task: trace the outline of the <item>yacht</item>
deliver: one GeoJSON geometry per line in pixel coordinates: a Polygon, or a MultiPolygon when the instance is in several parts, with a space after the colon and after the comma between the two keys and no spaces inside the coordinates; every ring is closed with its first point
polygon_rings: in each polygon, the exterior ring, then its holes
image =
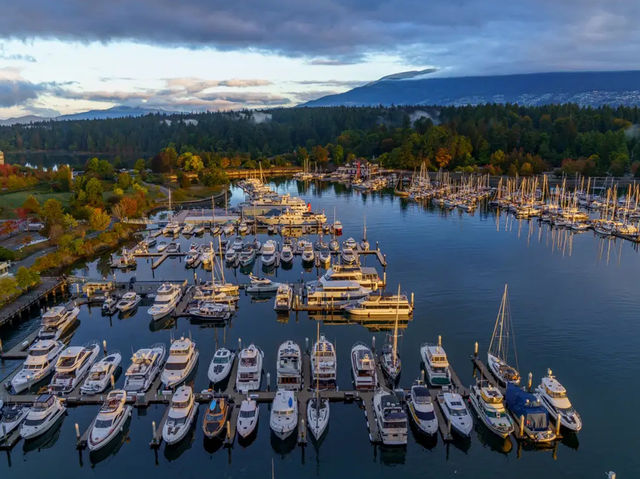
{"type": "Polygon", "coordinates": [[[487,362],[489,369],[501,385],[506,386],[508,382],[517,385],[520,383],[521,378],[517,368],[517,358],[515,355],[515,342],[512,327],[508,299],[507,285],[505,285],[504,291],[495,324],[487,356],[487,362]],[[509,364],[510,346],[513,346],[516,367],[509,364]]]}
{"type": "Polygon", "coordinates": [[[239,261],[241,266],[245,267],[249,266],[254,263],[256,256],[256,252],[253,246],[249,245],[245,245],[240,253],[239,257],[239,261]]]}
{"type": "Polygon", "coordinates": [[[218,321],[223,321],[229,319],[235,307],[231,305],[232,300],[222,293],[222,298],[219,298],[200,300],[193,306],[189,308],[188,313],[191,317],[204,321],[209,321],[213,320],[218,321]],[[221,302],[228,298],[228,303],[221,302]]]}
{"type": "Polygon", "coordinates": [[[527,439],[542,444],[551,442],[556,439],[556,435],[550,423],[547,411],[536,396],[521,389],[516,385],[512,383],[507,383],[505,395],[505,400],[507,409],[515,423],[519,425],[522,417],[523,419],[523,431],[527,439]]]}
{"type": "Polygon", "coordinates": [[[110,315],[114,314],[117,309],[116,307],[118,303],[118,298],[110,294],[108,294],[105,298],[101,308],[102,313],[106,315],[110,315]]]}
{"type": "Polygon", "coordinates": [[[330,406],[329,399],[321,397],[317,394],[309,400],[307,404],[307,424],[313,436],[317,440],[319,440],[325,432],[328,425],[330,414],[330,406]]]}
{"type": "Polygon", "coordinates": [[[231,244],[231,248],[238,253],[239,253],[243,250],[244,246],[244,242],[241,236],[236,236],[234,239],[233,243],[231,244]]]}
{"type": "Polygon", "coordinates": [[[148,348],[143,348],[136,351],[133,355],[131,361],[132,361],[125,374],[125,379],[124,390],[128,392],[137,393],[144,393],[150,388],[154,380],[160,371],[164,363],[166,354],[166,346],[160,342],[148,348]]]}
{"type": "Polygon", "coordinates": [[[50,393],[55,394],[63,393],[68,394],[78,386],[99,354],[100,349],[98,343],[93,343],[86,346],[74,346],[66,348],[59,356],[55,367],[55,373],[48,388],[50,393]]]}
{"type": "Polygon", "coordinates": [[[343,265],[349,265],[353,264],[357,262],[357,254],[351,248],[343,247],[341,251],[341,261],[343,265]]]}
{"type": "Polygon", "coordinates": [[[487,380],[482,380],[471,386],[469,392],[469,402],[474,409],[477,415],[489,430],[500,437],[505,438],[511,434],[514,430],[514,425],[504,406],[504,399],[499,389],[492,385],[487,380]]]}
{"type": "Polygon", "coordinates": [[[365,267],[357,265],[338,265],[336,264],[331,267],[323,276],[326,281],[352,281],[357,282],[361,286],[372,291],[374,291],[384,286],[384,281],[382,281],[374,267],[365,267]]]}
{"type": "Polygon", "coordinates": [[[13,431],[20,427],[23,422],[26,418],[31,408],[17,405],[0,405],[0,443],[10,436],[13,431]]]}
{"type": "Polygon", "coordinates": [[[421,381],[417,381],[412,385],[409,397],[407,400],[407,406],[410,414],[414,422],[420,431],[431,436],[436,434],[438,430],[438,421],[435,413],[433,401],[428,388],[421,381]]]}
{"type": "Polygon", "coordinates": [[[276,243],[272,240],[267,240],[262,247],[261,254],[261,261],[264,266],[269,267],[275,265],[277,257],[276,243]]]}
{"type": "Polygon", "coordinates": [[[90,451],[95,451],[104,447],[112,441],[116,436],[122,432],[125,423],[132,413],[132,406],[127,404],[127,393],[123,390],[112,390],[107,396],[95,419],[90,426],[87,441],[87,446],[90,451]]]}
{"type": "Polygon", "coordinates": [[[334,252],[338,252],[340,250],[340,246],[339,242],[335,239],[332,239],[329,243],[329,247],[330,251],[334,252]]]}
{"type": "MultiPolygon", "coordinates": [[[[193,233],[194,235],[198,236],[203,235],[205,231],[205,227],[201,225],[196,225],[198,226],[194,226],[193,233]]],[[[212,235],[216,235],[220,233],[220,231],[219,226],[213,226],[211,230],[212,235]]]]}
{"type": "Polygon", "coordinates": [[[297,427],[298,417],[298,405],[294,391],[278,389],[272,404],[270,419],[270,425],[271,429],[279,439],[283,440],[290,436],[297,427]]]}
{"type": "Polygon", "coordinates": [[[140,244],[141,244],[143,248],[147,250],[152,247],[156,245],[157,240],[153,236],[149,235],[142,240],[140,244]]]}
{"type": "Polygon", "coordinates": [[[14,394],[18,394],[30,388],[48,376],[55,366],[57,358],[65,347],[61,341],[47,340],[38,340],[29,348],[27,357],[22,368],[11,380],[11,388],[14,394]]]}
{"type": "Polygon", "coordinates": [[[413,307],[405,295],[395,295],[371,295],[346,305],[344,309],[348,315],[360,318],[388,318],[398,316],[403,318],[407,318],[411,316],[413,312],[413,307]]]}
{"type": "Polygon", "coordinates": [[[238,234],[243,235],[247,233],[249,229],[247,224],[245,222],[241,222],[238,226],[238,234]]]}
{"type": "Polygon", "coordinates": [[[64,335],[75,322],[80,312],[79,308],[72,303],[65,305],[59,305],[48,309],[42,316],[42,324],[38,334],[38,339],[58,340],[64,335]]]}
{"type": "Polygon", "coordinates": [[[124,294],[121,299],[117,303],[116,308],[122,313],[128,312],[133,310],[137,307],[141,300],[141,296],[134,292],[131,291],[124,294]]]}
{"type": "Polygon", "coordinates": [[[398,328],[399,310],[395,319],[393,334],[387,335],[387,340],[382,348],[382,352],[380,356],[381,367],[383,372],[394,385],[398,381],[402,368],[402,363],[398,351],[398,328]]]}
{"type": "MultiPolygon", "coordinates": [[[[190,251],[187,255],[185,259],[185,264],[187,268],[197,268],[202,262],[204,264],[206,259],[210,262],[211,253],[205,254],[198,251],[190,251]]],[[[205,264],[205,268],[207,267],[205,264]]]]}
{"type": "Polygon", "coordinates": [[[237,252],[233,247],[230,247],[226,250],[225,255],[225,262],[230,264],[235,263],[238,257],[238,253],[237,252]]]}
{"type": "Polygon", "coordinates": [[[167,246],[165,250],[166,253],[179,253],[181,249],[181,247],[180,243],[179,243],[172,241],[167,246]]]}
{"type": "Polygon", "coordinates": [[[194,225],[192,224],[186,224],[182,230],[182,234],[185,236],[189,236],[193,234],[194,232],[194,225]]]}
{"type": "Polygon", "coordinates": [[[172,388],[183,382],[194,369],[199,357],[199,353],[194,342],[188,338],[183,337],[172,341],[169,351],[169,355],[162,372],[161,379],[162,384],[167,388],[172,388]]]}
{"type": "Polygon", "coordinates": [[[302,364],[302,356],[300,346],[291,340],[287,340],[278,347],[277,360],[277,389],[300,390],[302,385],[302,376],[301,372],[302,364]]]}
{"type": "Polygon", "coordinates": [[[20,428],[20,435],[26,440],[37,437],[45,433],[55,425],[65,412],[66,408],[63,404],[62,399],[50,394],[41,394],[36,398],[20,428]]]}
{"type": "Polygon", "coordinates": [[[333,224],[333,230],[334,234],[339,235],[343,234],[342,233],[342,224],[339,220],[335,220],[333,224]]]}
{"type": "Polygon", "coordinates": [[[233,223],[227,222],[223,227],[223,233],[226,235],[224,236],[228,236],[232,235],[235,229],[233,223]]]}
{"type": "Polygon", "coordinates": [[[81,394],[99,394],[106,390],[109,385],[110,385],[112,377],[115,378],[115,374],[120,365],[122,358],[120,352],[112,352],[99,361],[93,364],[85,381],[80,390],[81,394]]]}
{"type": "Polygon", "coordinates": [[[252,343],[248,347],[241,350],[238,357],[239,363],[237,371],[236,384],[236,389],[241,393],[247,393],[250,391],[258,390],[260,387],[262,372],[263,352],[252,343]]]}
{"type": "Polygon", "coordinates": [[[323,249],[318,251],[318,258],[319,262],[322,267],[327,268],[331,263],[331,254],[329,250],[327,249],[323,249]]]}
{"type": "Polygon", "coordinates": [[[315,343],[312,350],[310,361],[311,365],[312,379],[319,389],[325,389],[335,387],[337,375],[337,361],[336,352],[333,344],[326,339],[324,335],[319,335],[318,339],[315,343]]]}
{"type": "Polygon", "coordinates": [[[167,249],[168,243],[165,241],[159,241],[157,244],[156,248],[157,252],[161,253],[165,251],[167,249]]]}
{"type": "Polygon", "coordinates": [[[301,254],[302,262],[308,264],[313,263],[315,259],[315,253],[313,247],[313,245],[309,242],[305,242],[303,249],[301,254]]]}
{"type": "Polygon", "coordinates": [[[187,434],[191,426],[197,412],[198,407],[191,387],[186,385],[182,385],[173,394],[169,408],[168,414],[162,432],[162,438],[168,445],[172,445],[181,441],[187,434]]]}
{"type": "Polygon", "coordinates": [[[560,416],[561,425],[572,432],[579,432],[582,428],[582,420],[580,415],[574,408],[568,397],[566,389],[562,385],[552,374],[552,370],[548,370],[547,376],[543,377],[540,384],[536,389],[537,396],[552,418],[557,421],[558,415],[560,416]]]}
{"type": "Polygon", "coordinates": [[[282,263],[288,265],[292,263],[294,258],[294,255],[291,246],[287,244],[283,245],[282,250],[280,254],[280,259],[282,263]]]}
{"type": "Polygon", "coordinates": [[[307,283],[306,288],[307,303],[310,305],[315,305],[342,304],[361,299],[369,295],[371,291],[360,286],[357,282],[351,281],[327,281],[322,277],[318,280],[307,283]]]}
{"type": "Polygon", "coordinates": [[[348,238],[348,239],[343,242],[343,247],[346,248],[353,250],[354,250],[357,248],[357,244],[355,240],[351,237],[348,238]]]}
{"type": "Polygon", "coordinates": [[[258,424],[259,414],[259,406],[255,400],[247,398],[242,401],[237,420],[237,433],[243,438],[245,438],[252,434],[258,424]]]}
{"type": "Polygon", "coordinates": [[[269,294],[276,293],[281,284],[282,283],[275,282],[270,279],[257,277],[250,274],[249,276],[251,283],[246,289],[246,292],[250,294],[269,294]]]}
{"type": "Polygon", "coordinates": [[[375,361],[373,353],[369,347],[359,341],[352,347],[351,354],[351,360],[352,372],[354,380],[355,388],[359,390],[372,390],[376,388],[377,384],[377,379],[375,361]]]}
{"type": "Polygon", "coordinates": [[[473,426],[473,420],[461,396],[457,393],[445,390],[438,394],[438,402],[446,420],[451,423],[451,426],[454,432],[456,432],[465,437],[470,437],[473,426]]]}
{"type": "Polygon", "coordinates": [[[425,367],[425,370],[430,386],[447,386],[451,384],[451,377],[448,360],[445,350],[440,345],[423,344],[420,349],[421,357],[425,367]]]}
{"type": "Polygon", "coordinates": [[[390,391],[380,387],[375,393],[373,399],[373,407],[376,420],[381,436],[384,445],[406,445],[408,435],[406,414],[397,396],[390,391]]]}
{"type": "Polygon", "coordinates": [[[226,423],[230,412],[230,408],[226,398],[213,398],[210,402],[205,413],[202,426],[205,437],[211,439],[219,436],[225,429],[226,423]]]}
{"type": "Polygon", "coordinates": [[[181,298],[183,293],[182,287],[180,285],[169,283],[163,283],[158,289],[153,306],[149,308],[148,312],[155,321],[165,317],[173,312],[181,298]]]}
{"type": "Polygon", "coordinates": [[[235,353],[224,347],[216,350],[208,368],[208,379],[214,384],[224,381],[230,374],[235,358],[235,353]]]}
{"type": "Polygon", "coordinates": [[[287,313],[291,310],[292,306],[293,298],[293,289],[289,285],[285,283],[281,283],[278,288],[276,294],[274,302],[274,310],[280,313],[287,313]]]}
{"type": "Polygon", "coordinates": [[[171,221],[163,228],[163,234],[166,236],[177,236],[180,232],[181,228],[179,224],[175,222],[171,221]]]}

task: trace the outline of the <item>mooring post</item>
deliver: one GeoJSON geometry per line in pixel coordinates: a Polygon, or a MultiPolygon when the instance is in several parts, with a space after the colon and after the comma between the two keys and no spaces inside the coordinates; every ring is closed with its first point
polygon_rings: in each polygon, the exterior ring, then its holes
{"type": "Polygon", "coordinates": [[[110,380],[111,384],[111,385],[112,390],[115,386],[115,378],[113,374],[111,374],[110,380]]]}
{"type": "Polygon", "coordinates": [[[531,391],[532,387],[532,374],[530,371],[528,374],[528,390],[531,391]]]}
{"type": "Polygon", "coordinates": [[[479,349],[479,345],[477,341],[476,341],[474,345],[474,356],[477,357],[478,355],[479,349]]]}
{"type": "Polygon", "coordinates": [[[239,353],[242,349],[242,340],[239,336],[238,341],[238,351],[239,353]]]}
{"type": "MultiPolygon", "coordinates": [[[[305,337],[305,348],[308,353],[309,350],[309,337],[305,337]]],[[[0,345],[0,350],[1,348],[1,343],[0,345]]]]}
{"type": "Polygon", "coordinates": [[[372,343],[371,341],[372,346],[372,350],[375,351],[376,339],[376,337],[374,336],[372,336],[372,343]]]}
{"type": "Polygon", "coordinates": [[[557,414],[556,427],[556,432],[555,430],[556,438],[559,437],[560,433],[561,423],[561,415],[559,414],[557,414]]]}
{"type": "Polygon", "coordinates": [[[155,420],[153,421],[152,422],[152,441],[155,441],[156,439],[156,424],[155,420]]]}
{"type": "Polygon", "coordinates": [[[267,391],[271,390],[270,389],[270,372],[267,372],[267,391]]]}
{"type": "Polygon", "coordinates": [[[231,421],[227,420],[226,425],[226,433],[227,441],[229,442],[231,441],[231,437],[230,422],[231,421]]]}
{"type": "Polygon", "coordinates": [[[441,347],[442,345],[442,336],[440,335],[438,335],[438,347],[441,347]]]}
{"type": "Polygon", "coordinates": [[[0,354],[3,354],[3,348],[2,341],[0,338],[0,354]]]}
{"type": "Polygon", "coordinates": [[[522,438],[523,438],[524,434],[524,415],[522,415],[520,416],[519,427],[519,437],[522,438]]]}
{"type": "Polygon", "coordinates": [[[107,352],[107,341],[105,340],[103,340],[103,352],[106,356],[107,352]]]}
{"type": "Polygon", "coordinates": [[[79,425],[76,421],[75,426],[76,439],[79,441],[80,439],[80,432],[79,425]]]}

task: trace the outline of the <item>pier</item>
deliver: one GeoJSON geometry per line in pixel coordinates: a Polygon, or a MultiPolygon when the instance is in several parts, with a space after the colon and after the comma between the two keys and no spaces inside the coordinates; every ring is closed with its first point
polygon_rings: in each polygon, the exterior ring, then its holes
{"type": "Polygon", "coordinates": [[[65,278],[61,277],[42,277],[39,285],[26,293],[18,297],[13,301],[0,309],[0,327],[11,323],[16,319],[18,319],[29,312],[33,307],[38,306],[50,298],[67,291],[67,282],[65,278]]]}

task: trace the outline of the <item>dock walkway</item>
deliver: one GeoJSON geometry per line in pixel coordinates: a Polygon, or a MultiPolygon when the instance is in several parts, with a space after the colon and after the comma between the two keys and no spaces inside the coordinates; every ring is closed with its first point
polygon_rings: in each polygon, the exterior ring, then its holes
{"type": "Polygon", "coordinates": [[[10,323],[15,319],[30,311],[32,307],[40,305],[43,301],[47,299],[52,295],[64,292],[67,284],[66,278],[61,277],[42,277],[40,284],[33,289],[20,296],[10,303],[0,309],[0,327],[10,323]]]}

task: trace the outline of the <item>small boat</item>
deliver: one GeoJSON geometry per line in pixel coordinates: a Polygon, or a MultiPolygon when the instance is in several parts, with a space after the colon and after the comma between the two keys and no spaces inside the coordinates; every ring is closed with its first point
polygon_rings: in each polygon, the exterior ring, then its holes
{"type": "Polygon", "coordinates": [[[163,234],[167,236],[176,236],[180,233],[181,229],[181,227],[178,223],[171,221],[163,228],[163,234]]]}
{"type": "Polygon", "coordinates": [[[219,436],[225,429],[227,420],[230,412],[230,408],[225,398],[213,398],[210,402],[205,413],[202,426],[205,437],[211,439],[219,436]]]}
{"type": "Polygon", "coordinates": [[[279,439],[283,440],[290,436],[297,427],[298,413],[298,406],[294,391],[288,390],[278,390],[273,401],[270,416],[270,428],[279,439]]]}
{"type": "Polygon", "coordinates": [[[377,378],[375,362],[373,353],[369,347],[359,341],[352,347],[351,354],[351,360],[352,372],[354,380],[355,388],[359,390],[374,390],[377,385],[377,378]]]}
{"type": "Polygon", "coordinates": [[[342,228],[343,230],[342,224],[339,220],[335,220],[333,224],[333,230],[334,234],[339,235],[343,234],[342,233],[342,228]]]}
{"type": "Polygon", "coordinates": [[[357,254],[352,249],[347,247],[343,247],[341,253],[341,262],[346,265],[355,264],[357,261],[357,254]]]}
{"type": "Polygon", "coordinates": [[[167,246],[165,250],[166,253],[179,253],[181,249],[181,247],[180,243],[174,242],[170,242],[167,246]]]}
{"type": "Polygon", "coordinates": [[[331,254],[329,250],[327,249],[323,249],[318,252],[318,258],[321,265],[325,267],[325,268],[329,266],[331,262],[331,254]]]}
{"type": "Polygon", "coordinates": [[[334,239],[329,242],[329,249],[334,252],[338,252],[340,250],[340,246],[339,242],[335,239],[334,239]]]}
{"type": "Polygon", "coordinates": [[[191,317],[204,321],[221,321],[228,320],[231,316],[232,312],[231,299],[226,294],[220,294],[224,298],[229,298],[229,302],[227,303],[221,302],[225,300],[216,298],[212,299],[199,300],[195,305],[189,308],[188,312],[191,317]]]}
{"type": "Polygon", "coordinates": [[[248,347],[241,350],[238,356],[239,365],[237,370],[236,385],[237,391],[241,393],[247,393],[254,390],[258,390],[260,386],[262,374],[262,366],[264,354],[258,347],[251,343],[248,347]]]}
{"type": "Polygon", "coordinates": [[[558,415],[560,416],[561,426],[573,432],[579,432],[582,428],[582,420],[580,415],[574,408],[568,397],[566,390],[560,382],[552,375],[552,371],[548,369],[547,376],[543,377],[540,384],[536,389],[537,396],[552,418],[557,421],[558,415]]]}
{"type": "Polygon", "coordinates": [[[55,367],[57,358],[65,347],[61,341],[47,340],[38,340],[29,348],[27,357],[22,368],[11,380],[11,388],[14,394],[18,394],[30,388],[48,376],[55,367]]]}
{"type": "Polygon", "coordinates": [[[55,425],[65,412],[66,408],[63,404],[62,399],[50,394],[42,394],[36,398],[20,428],[20,436],[26,440],[35,438],[45,433],[55,425]]]}
{"type": "Polygon", "coordinates": [[[439,345],[423,344],[420,349],[421,357],[425,367],[425,370],[430,386],[447,386],[451,384],[451,377],[448,360],[445,350],[439,345]]]}
{"type": "Polygon", "coordinates": [[[157,244],[156,248],[157,252],[161,253],[165,251],[167,249],[168,243],[165,241],[159,241],[157,244]]]}
{"type": "Polygon", "coordinates": [[[289,285],[285,283],[281,283],[278,287],[274,301],[274,310],[280,313],[287,313],[291,310],[293,298],[293,289],[289,285]]]}
{"type": "Polygon", "coordinates": [[[238,226],[238,233],[242,235],[247,234],[248,230],[249,230],[248,226],[245,222],[241,222],[238,226]]]}
{"type": "Polygon", "coordinates": [[[238,257],[238,253],[237,252],[233,247],[230,247],[226,250],[225,255],[225,262],[231,264],[231,263],[235,263],[238,257]]]}
{"type": "Polygon", "coordinates": [[[287,340],[279,346],[277,356],[277,389],[298,390],[302,387],[302,356],[300,346],[292,340],[287,340]]]}
{"type": "Polygon", "coordinates": [[[251,265],[254,263],[256,256],[256,250],[250,245],[245,245],[240,253],[239,257],[239,261],[242,267],[246,267],[251,265]]]}
{"type": "Polygon", "coordinates": [[[223,234],[224,232],[225,236],[229,236],[233,234],[235,230],[235,228],[233,224],[229,222],[223,226],[223,234]]]}
{"type": "Polygon", "coordinates": [[[149,235],[142,240],[140,244],[147,250],[152,247],[156,245],[157,240],[153,236],[149,235]]]}
{"type": "Polygon", "coordinates": [[[383,388],[379,388],[375,393],[373,399],[373,407],[374,413],[383,444],[386,445],[406,445],[408,436],[407,419],[406,414],[397,396],[392,392],[383,388]]]}
{"type": "Polygon", "coordinates": [[[309,242],[305,242],[303,249],[301,254],[302,262],[308,264],[313,263],[315,259],[315,253],[313,247],[313,245],[309,242]]]}
{"type": "Polygon", "coordinates": [[[261,259],[263,266],[268,267],[274,266],[277,260],[277,256],[276,243],[272,240],[267,240],[262,247],[261,252],[261,259]]]}
{"type": "Polygon", "coordinates": [[[292,249],[290,245],[285,244],[282,248],[280,255],[280,259],[282,263],[288,265],[292,263],[294,258],[294,255],[292,249]]]}
{"type": "Polygon", "coordinates": [[[527,438],[535,443],[548,443],[556,440],[556,435],[550,423],[548,414],[546,409],[535,395],[527,392],[521,389],[513,383],[509,382],[506,387],[505,398],[506,406],[517,428],[523,420],[523,432],[527,438]]]}
{"type": "Polygon", "coordinates": [[[96,451],[104,447],[112,441],[118,434],[122,432],[125,422],[132,415],[132,406],[127,404],[127,395],[126,391],[120,390],[112,390],[107,396],[104,403],[90,427],[87,442],[87,446],[90,451],[96,451]]]}
{"type": "Polygon", "coordinates": [[[181,385],[173,394],[166,421],[163,427],[162,434],[162,438],[168,445],[172,445],[181,441],[186,435],[190,429],[198,408],[195,402],[194,395],[191,387],[186,385],[181,385]]]}
{"type": "Polygon", "coordinates": [[[313,382],[317,384],[317,389],[325,389],[335,387],[337,375],[337,359],[334,345],[322,335],[318,334],[318,338],[313,347],[310,360],[311,366],[312,378],[313,382]]]}
{"type": "Polygon", "coordinates": [[[469,388],[469,402],[474,409],[477,415],[489,430],[500,437],[505,438],[511,434],[514,430],[514,425],[504,406],[503,396],[498,389],[485,380],[479,380],[469,388]]]}
{"type": "Polygon", "coordinates": [[[446,420],[451,423],[452,430],[465,437],[470,437],[473,426],[473,420],[461,396],[457,393],[448,391],[446,389],[437,396],[440,407],[446,420]]]}
{"type": "Polygon", "coordinates": [[[42,316],[42,322],[41,327],[38,333],[38,339],[59,340],[70,328],[76,321],[79,314],[80,310],[73,302],[65,305],[59,305],[48,309],[42,316]]]}
{"type": "Polygon", "coordinates": [[[247,398],[242,401],[239,412],[237,422],[237,432],[242,438],[246,438],[254,432],[259,420],[259,406],[255,400],[247,398]]]}
{"type": "Polygon", "coordinates": [[[15,430],[20,427],[23,422],[26,418],[30,410],[30,408],[16,404],[14,405],[6,405],[0,406],[0,442],[4,441],[15,430]]]}
{"type": "Polygon", "coordinates": [[[140,349],[134,353],[131,360],[132,362],[125,374],[125,379],[124,390],[131,393],[146,392],[149,388],[160,371],[164,363],[166,354],[166,346],[160,342],[148,348],[140,349]]]}
{"type": "MultiPolygon", "coordinates": [[[[205,231],[205,227],[201,225],[197,225],[199,226],[194,226],[193,230],[193,234],[197,236],[199,236],[203,235],[205,231]]],[[[212,234],[214,235],[219,234],[219,227],[216,226],[215,228],[218,228],[217,234],[212,228],[212,234]]]]}
{"type": "MultiPolygon", "coordinates": [[[[202,254],[198,251],[190,251],[187,255],[185,259],[185,263],[186,267],[190,268],[194,268],[198,267],[201,262],[204,262],[202,258],[204,255],[202,254]]],[[[212,255],[209,252],[208,256],[212,255]]]]}
{"type": "Polygon", "coordinates": [[[110,384],[111,378],[115,376],[116,371],[120,365],[122,358],[120,352],[112,352],[99,361],[93,364],[85,381],[80,390],[81,394],[99,394],[106,390],[110,384]]]}
{"type": "Polygon", "coordinates": [[[187,224],[183,227],[182,232],[182,234],[185,236],[190,236],[194,233],[194,229],[195,229],[193,224],[187,224]]]}
{"type": "Polygon", "coordinates": [[[105,299],[102,305],[101,310],[103,314],[110,315],[114,314],[117,309],[118,300],[115,296],[108,294],[105,299]]]}
{"type": "Polygon", "coordinates": [[[66,348],[59,356],[55,367],[55,373],[48,388],[51,394],[69,393],[77,387],[88,372],[90,368],[95,361],[99,353],[100,349],[98,343],[92,343],[85,346],[74,346],[66,348]]]}
{"type": "Polygon", "coordinates": [[[188,338],[182,337],[172,341],[169,351],[169,355],[161,375],[161,382],[167,388],[175,387],[184,381],[193,370],[198,360],[199,354],[195,342],[188,338]]]}
{"type": "Polygon", "coordinates": [[[512,329],[508,299],[507,285],[505,285],[504,291],[495,324],[487,356],[487,363],[490,370],[501,385],[506,386],[508,382],[519,385],[521,378],[517,368],[517,356],[515,356],[515,341],[512,329]],[[509,359],[510,343],[513,343],[514,352],[514,356],[516,367],[509,365],[509,359]]]}
{"type": "Polygon", "coordinates": [[[432,436],[436,434],[438,430],[438,421],[435,414],[434,405],[428,388],[421,381],[417,381],[412,385],[409,397],[407,400],[407,406],[410,414],[414,422],[420,431],[428,435],[432,436]]]}
{"type": "Polygon", "coordinates": [[[216,350],[208,368],[208,377],[211,382],[215,384],[224,381],[228,376],[232,368],[235,357],[235,353],[224,347],[216,350]]]}
{"type": "Polygon", "coordinates": [[[153,306],[148,309],[148,312],[154,321],[161,319],[172,313],[175,309],[183,294],[183,290],[181,286],[173,283],[163,283],[157,291],[153,306]]]}
{"type": "Polygon", "coordinates": [[[130,291],[125,293],[120,300],[116,303],[116,308],[122,313],[128,312],[134,310],[139,304],[141,300],[141,296],[134,292],[130,291]]]}
{"type": "Polygon", "coordinates": [[[348,239],[343,242],[343,247],[351,250],[355,250],[357,248],[357,244],[355,240],[351,237],[348,238],[348,239]]]}
{"type": "Polygon", "coordinates": [[[384,318],[397,317],[408,318],[412,316],[413,312],[413,307],[406,295],[400,295],[377,294],[370,295],[348,304],[343,309],[348,315],[360,318],[384,318]]]}
{"type": "Polygon", "coordinates": [[[246,289],[246,292],[250,294],[265,294],[276,293],[281,283],[274,282],[268,278],[263,278],[257,277],[251,274],[249,276],[251,283],[246,289]]]}
{"type": "Polygon", "coordinates": [[[235,251],[239,253],[244,247],[244,242],[241,236],[236,236],[231,246],[235,251]]]}
{"type": "Polygon", "coordinates": [[[307,424],[313,436],[317,440],[319,440],[325,432],[328,425],[330,414],[330,404],[328,398],[321,398],[317,392],[316,395],[307,402],[307,424]]]}

